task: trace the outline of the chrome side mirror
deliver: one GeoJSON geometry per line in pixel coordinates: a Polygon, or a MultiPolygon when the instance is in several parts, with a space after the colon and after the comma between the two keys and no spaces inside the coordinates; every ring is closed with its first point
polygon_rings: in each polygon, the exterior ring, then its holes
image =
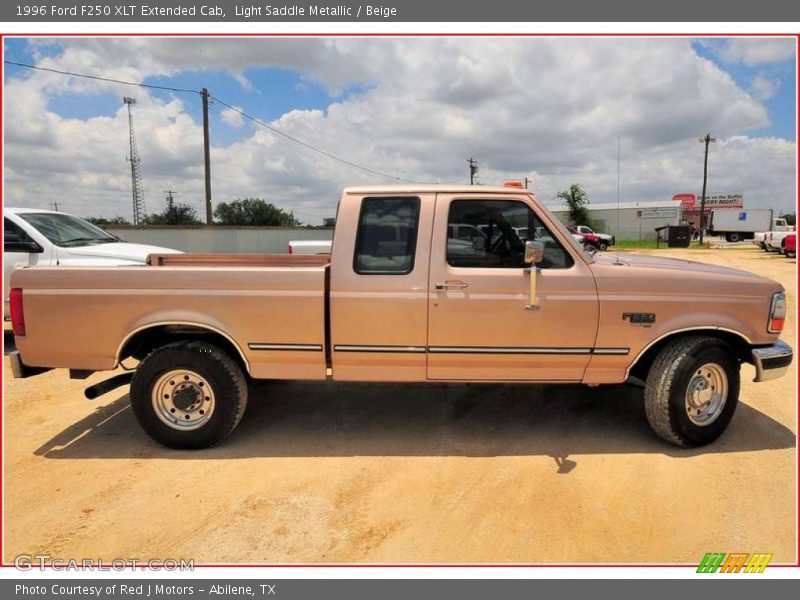
{"type": "Polygon", "coordinates": [[[525,244],[525,249],[524,260],[525,264],[534,265],[539,263],[543,260],[544,250],[544,243],[537,241],[527,241],[525,244]]]}

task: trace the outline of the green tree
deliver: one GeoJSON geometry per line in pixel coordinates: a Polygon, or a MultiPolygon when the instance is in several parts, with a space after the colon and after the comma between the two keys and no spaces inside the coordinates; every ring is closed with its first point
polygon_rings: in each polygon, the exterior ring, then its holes
{"type": "Polygon", "coordinates": [[[221,225],[242,226],[296,226],[301,224],[291,212],[287,212],[260,198],[244,198],[225,203],[219,203],[214,211],[215,220],[221,225]]]}
{"type": "Polygon", "coordinates": [[[182,203],[175,203],[171,198],[167,198],[167,206],[163,212],[148,215],[144,222],[147,225],[197,225],[202,223],[197,217],[195,210],[189,205],[182,203]]]}
{"type": "Polygon", "coordinates": [[[572,184],[568,190],[560,191],[556,196],[562,199],[568,211],[570,223],[576,226],[581,225],[590,225],[590,220],[587,206],[589,202],[587,193],[582,189],[581,184],[572,184]]]}
{"type": "Polygon", "coordinates": [[[86,217],[85,220],[93,224],[98,226],[115,225],[130,225],[130,222],[125,219],[126,218],[119,216],[110,218],[100,217],[86,217]]]}
{"type": "Polygon", "coordinates": [[[792,226],[796,225],[796,213],[787,213],[789,214],[780,215],[785,219],[786,219],[787,224],[792,226]]]}

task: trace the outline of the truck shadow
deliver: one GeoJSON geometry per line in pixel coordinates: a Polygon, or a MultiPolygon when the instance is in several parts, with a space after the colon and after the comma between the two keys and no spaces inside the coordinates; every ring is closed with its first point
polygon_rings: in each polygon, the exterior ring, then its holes
{"type": "Polygon", "coordinates": [[[392,384],[277,382],[260,385],[251,391],[250,403],[240,428],[219,447],[200,451],[175,451],[157,445],[140,429],[128,404],[127,394],[102,407],[41,445],[34,454],[53,459],[112,458],[224,459],[257,457],[362,456],[552,456],[560,472],[568,473],[576,464],[566,457],[584,454],[657,453],[683,458],[708,453],[752,451],[795,447],[794,433],[764,413],[741,403],[727,433],[711,446],[690,450],[680,449],[660,440],[651,432],[644,413],[641,388],[625,385],[591,388],[575,385],[392,384]]]}
{"type": "Polygon", "coordinates": [[[13,332],[9,330],[4,330],[4,339],[3,341],[4,355],[7,355],[16,350],[15,344],[15,340],[13,332]]]}

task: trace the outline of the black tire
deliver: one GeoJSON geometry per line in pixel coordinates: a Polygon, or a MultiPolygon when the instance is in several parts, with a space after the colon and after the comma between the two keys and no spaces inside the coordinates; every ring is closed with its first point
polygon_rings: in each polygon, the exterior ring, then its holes
{"type": "Polygon", "coordinates": [[[729,233],[724,237],[726,237],[726,241],[733,243],[739,242],[742,239],[740,234],[738,233],[729,233]]]}
{"type": "Polygon", "coordinates": [[[173,343],[154,350],[144,358],[138,367],[131,384],[130,393],[131,406],[138,421],[147,434],[162,445],[177,449],[198,449],[211,447],[225,440],[236,428],[244,415],[248,398],[248,388],[246,379],[239,365],[226,353],[211,344],[195,341],[183,341],[173,343]],[[176,424],[185,423],[166,414],[168,407],[156,408],[157,401],[154,396],[157,385],[163,385],[170,392],[174,406],[178,406],[180,390],[176,387],[167,388],[176,378],[166,375],[181,371],[190,374],[198,383],[184,382],[182,376],[177,377],[176,384],[186,385],[191,406],[187,406],[185,415],[192,415],[194,429],[184,431],[176,424]],[[211,402],[211,409],[204,414],[205,402],[211,402]],[[176,421],[174,425],[165,424],[169,417],[176,421]],[[203,390],[212,392],[206,396],[203,390]]]}
{"type": "MultiPolygon", "coordinates": [[[[728,345],[719,339],[702,335],[687,335],[668,343],[655,358],[647,377],[644,393],[646,416],[654,432],[667,441],[683,447],[693,447],[705,445],[717,439],[729,425],[737,406],[740,386],[740,364],[728,345]],[[727,391],[723,405],[708,418],[714,418],[706,424],[697,425],[689,414],[689,403],[687,396],[690,384],[705,382],[700,374],[707,365],[719,367],[726,377],[727,391]]],[[[701,419],[698,413],[694,419],[701,419]]]]}
{"type": "Polygon", "coordinates": [[[600,241],[598,244],[598,249],[601,251],[606,251],[608,248],[608,243],[605,241],[600,241]]]}

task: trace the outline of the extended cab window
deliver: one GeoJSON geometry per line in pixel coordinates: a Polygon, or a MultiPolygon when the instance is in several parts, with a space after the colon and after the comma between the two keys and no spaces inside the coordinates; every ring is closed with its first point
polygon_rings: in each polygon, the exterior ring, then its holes
{"type": "Polygon", "coordinates": [[[544,226],[532,210],[523,202],[511,200],[456,200],[451,203],[448,218],[447,263],[453,267],[494,268],[521,268],[527,266],[524,262],[525,241],[534,240],[544,242],[544,259],[538,266],[542,268],[567,268],[573,265],[573,259],[544,226]],[[467,229],[481,233],[469,240],[455,233],[467,229]]]}
{"type": "Polygon", "coordinates": [[[363,199],[356,240],[354,270],[360,274],[408,274],[413,270],[420,210],[420,199],[416,197],[377,197],[363,199]]]}

